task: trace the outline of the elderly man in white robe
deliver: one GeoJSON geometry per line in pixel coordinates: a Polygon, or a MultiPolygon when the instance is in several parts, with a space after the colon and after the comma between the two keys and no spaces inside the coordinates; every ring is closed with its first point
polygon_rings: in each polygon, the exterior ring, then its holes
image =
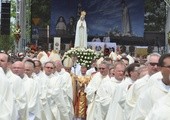
{"type": "Polygon", "coordinates": [[[113,67],[114,70],[112,72],[114,73],[114,77],[111,77],[112,82],[115,83],[114,89],[115,87],[114,94],[113,92],[111,103],[110,103],[108,111],[106,116],[106,120],[109,120],[116,119],[118,115],[121,116],[122,116],[123,112],[122,110],[123,110],[122,108],[124,99],[121,98],[124,98],[125,94],[125,90],[127,85],[126,85],[124,81],[125,81],[125,71],[124,73],[126,66],[124,62],[116,62],[113,67]],[[118,113],[116,112],[119,111],[118,113]]]}
{"type": "Polygon", "coordinates": [[[35,67],[33,75],[32,74],[33,78],[35,78],[41,76],[43,74],[42,69],[42,63],[38,60],[33,60],[35,65],[35,67]]]}
{"type": "MultiPolygon", "coordinates": [[[[134,83],[134,81],[136,81],[139,75],[138,70],[138,69],[140,65],[136,63],[134,63],[130,64],[125,70],[125,64],[123,64],[123,66],[119,68],[120,69],[121,68],[123,73],[127,72],[129,76],[130,77],[127,77],[124,81],[124,76],[123,75],[121,79],[116,76],[121,76],[117,73],[119,72],[115,72],[115,77],[120,80],[123,80],[121,83],[116,86],[116,89],[112,99],[112,101],[109,107],[109,109],[107,115],[106,120],[121,120],[125,119],[123,117],[124,111],[124,107],[126,96],[126,94],[130,85],[134,83]]],[[[118,70],[118,67],[115,67],[115,71],[117,71],[118,70]]],[[[119,64],[121,65],[120,62],[119,64]]]]}
{"type": "Polygon", "coordinates": [[[35,64],[35,67],[34,72],[36,76],[41,76],[42,72],[42,63],[38,60],[33,60],[35,64]]]}
{"type": "Polygon", "coordinates": [[[136,104],[136,102],[140,94],[148,88],[147,84],[149,80],[149,79],[151,76],[159,71],[158,65],[158,61],[160,57],[160,54],[156,53],[151,53],[151,54],[147,56],[147,60],[146,65],[147,63],[148,74],[147,74],[143,77],[137,80],[130,88],[127,93],[126,98],[125,106],[124,110],[124,114],[126,119],[129,120],[133,110],[136,104]]]}
{"type": "MultiPolygon", "coordinates": [[[[53,117],[51,120],[69,120],[71,119],[69,115],[70,109],[68,109],[68,103],[66,103],[65,96],[66,93],[64,91],[62,87],[63,87],[63,84],[62,84],[64,80],[63,79],[60,75],[57,76],[53,75],[52,77],[48,79],[47,84],[47,99],[50,109],[52,113],[53,117]]],[[[50,76],[48,75],[52,74],[50,70],[54,70],[52,71],[54,72],[55,65],[54,62],[49,62],[45,63],[44,67],[44,71],[47,76],[50,76]]]]}
{"type": "Polygon", "coordinates": [[[0,66],[0,77],[1,75],[0,83],[1,87],[0,88],[0,106],[1,104],[0,113],[0,119],[3,120],[11,120],[13,117],[13,112],[16,112],[14,111],[13,110],[14,102],[13,98],[13,94],[10,84],[7,79],[4,73],[4,72],[0,66]]]}
{"type": "Polygon", "coordinates": [[[85,89],[86,95],[86,97],[88,101],[87,115],[86,119],[89,120],[105,120],[109,105],[111,101],[112,96],[114,92],[115,87],[115,83],[110,80],[109,73],[109,68],[110,64],[108,62],[104,61],[102,61],[99,66],[99,72],[95,73],[88,85],[85,89]]]}
{"type": "Polygon", "coordinates": [[[76,75],[75,74],[71,72],[71,69],[73,65],[73,61],[72,58],[68,57],[66,58],[62,61],[63,65],[63,66],[65,70],[66,71],[70,74],[72,81],[73,95],[73,106],[75,106],[77,97],[75,96],[77,96],[76,92],[77,90],[77,86],[76,75]]]}
{"type": "Polygon", "coordinates": [[[24,62],[24,67],[25,73],[29,78],[33,79],[34,78],[33,75],[35,67],[35,65],[34,61],[33,61],[30,59],[26,60],[24,62]]]}
{"type": "Polygon", "coordinates": [[[41,62],[37,59],[32,59],[35,65],[34,69],[31,74],[31,78],[35,79],[37,82],[37,79],[40,78],[38,77],[42,75],[43,71],[42,70],[42,66],[41,62]]]}
{"type": "Polygon", "coordinates": [[[41,76],[45,75],[42,70],[42,65],[40,61],[36,59],[33,60],[33,61],[35,65],[34,69],[31,76],[37,83],[39,87],[39,95],[41,91],[40,85],[41,83],[40,84],[40,79],[43,79],[43,77],[41,76]]]}
{"type": "Polygon", "coordinates": [[[74,115],[73,102],[73,92],[72,79],[69,73],[64,70],[66,69],[64,69],[62,64],[61,61],[57,60],[55,63],[56,67],[54,75],[56,76],[60,76],[62,79],[61,83],[60,84],[60,85],[64,92],[65,101],[67,104],[67,105],[69,112],[70,119],[72,119],[74,115]]]}
{"type": "Polygon", "coordinates": [[[36,81],[35,81],[27,76],[24,72],[25,72],[25,67],[28,71],[28,68],[30,68],[34,66],[33,64],[34,62],[30,60],[29,62],[28,60],[24,63],[20,61],[16,61],[12,66],[12,69],[13,73],[19,76],[20,76],[23,81],[23,85],[26,92],[27,100],[28,117],[29,120],[41,120],[41,110],[40,105],[39,94],[38,87],[36,81]]]}
{"type": "Polygon", "coordinates": [[[55,119],[51,109],[50,106],[48,95],[48,91],[49,87],[48,89],[49,86],[48,85],[50,81],[51,78],[54,77],[54,73],[53,75],[55,67],[55,66],[54,62],[49,61],[45,63],[44,62],[43,71],[40,75],[39,73],[39,75],[37,79],[36,79],[38,82],[39,92],[41,103],[42,109],[43,107],[42,116],[42,120],[53,120],[55,119]]]}
{"type": "Polygon", "coordinates": [[[8,55],[4,53],[0,53],[1,64],[0,65],[3,69],[8,80],[11,86],[13,94],[14,104],[15,107],[14,107],[17,112],[15,113],[13,113],[13,119],[14,119],[18,118],[22,120],[25,119],[26,119],[27,115],[26,112],[27,114],[27,101],[26,94],[25,90],[23,86],[23,82],[21,78],[18,76],[12,73],[12,71],[10,70],[8,65],[10,65],[10,59],[8,55]]]}
{"type": "Polygon", "coordinates": [[[159,76],[157,78],[158,80],[154,82],[155,83],[142,93],[141,94],[138,99],[135,107],[132,113],[130,120],[144,120],[152,108],[154,104],[157,101],[164,96],[167,95],[170,89],[170,77],[169,79],[170,72],[169,68],[170,64],[170,54],[164,54],[160,57],[159,62],[159,64],[161,68],[161,71],[163,78],[160,79],[159,76]]]}
{"type": "Polygon", "coordinates": [[[28,100],[28,108],[29,116],[30,116],[34,119],[41,119],[41,109],[39,96],[39,92],[38,85],[37,81],[34,80],[32,74],[34,70],[35,66],[34,62],[31,60],[27,60],[24,62],[25,74],[23,79],[26,81],[24,81],[24,85],[26,89],[26,92],[28,100]]]}

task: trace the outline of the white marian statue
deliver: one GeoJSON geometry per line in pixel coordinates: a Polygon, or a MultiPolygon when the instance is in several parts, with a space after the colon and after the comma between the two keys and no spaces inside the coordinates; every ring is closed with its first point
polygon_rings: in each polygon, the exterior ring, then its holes
{"type": "Polygon", "coordinates": [[[85,18],[86,13],[87,12],[83,11],[82,10],[80,18],[77,23],[76,30],[75,42],[74,47],[87,48],[87,30],[85,18]]]}
{"type": "Polygon", "coordinates": [[[123,36],[131,36],[131,23],[129,13],[128,7],[125,1],[126,0],[122,0],[122,5],[123,9],[122,14],[122,20],[123,32],[123,36]]]}

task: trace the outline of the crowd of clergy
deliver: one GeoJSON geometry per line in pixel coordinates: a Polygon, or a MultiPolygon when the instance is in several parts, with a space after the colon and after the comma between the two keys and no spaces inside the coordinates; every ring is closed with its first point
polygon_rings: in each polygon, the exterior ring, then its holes
{"type": "Polygon", "coordinates": [[[136,62],[127,56],[116,56],[116,59],[106,56],[92,61],[90,69],[83,65],[77,63],[76,56],[67,58],[62,60],[60,56],[53,51],[49,56],[43,51],[34,57],[19,55],[23,57],[15,59],[11,58],[11,56],[5,53],[0,53],[0,120],[170,120],[170,65],[170,53],[164,54],[152,53],[147,56],[145,62],[136,62]]]}

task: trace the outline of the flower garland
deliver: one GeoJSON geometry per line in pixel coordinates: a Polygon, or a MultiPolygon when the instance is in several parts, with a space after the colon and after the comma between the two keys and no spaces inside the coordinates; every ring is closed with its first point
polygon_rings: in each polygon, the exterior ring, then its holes
{"type": "Polygon", "coordinates": [[[17,25],[13,32],[14,32],[15,39],[17,43],[17,45],[21,36],[21,30],[19,25],[17,23],[17,25]]]}
{"type": "Polygon", "coordinates": [[[97,59],[95,58],[100,58],[101,57],[101,53],[97,53],[97,52],[91,49],[79,48],[72,48],[66,52],[65,53],[63,57],[63,60],[68,57],[76,56],[77,58],[77,63],[81,64],[79,65],[84,65],[88,67],[89,68],[92,62],[92,60],[97,59]]]}

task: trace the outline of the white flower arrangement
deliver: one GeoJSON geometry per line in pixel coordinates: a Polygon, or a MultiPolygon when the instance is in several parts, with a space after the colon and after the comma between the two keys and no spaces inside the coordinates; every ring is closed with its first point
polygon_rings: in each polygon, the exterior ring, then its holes
{"type": "Polygon", "coordinates": [[[101,54],[96,52],[97,51],[91,50],[93,49],[78,48],[72,48],[66,52],[65,53],[63,57],[63,60],[68,57],[76,56],[78,61],[77,62],[81,65],[85,65],[89,68],[92,62],[92,60],[96,60],[94,59],[102,57],[101,56],[101,54]]]}

